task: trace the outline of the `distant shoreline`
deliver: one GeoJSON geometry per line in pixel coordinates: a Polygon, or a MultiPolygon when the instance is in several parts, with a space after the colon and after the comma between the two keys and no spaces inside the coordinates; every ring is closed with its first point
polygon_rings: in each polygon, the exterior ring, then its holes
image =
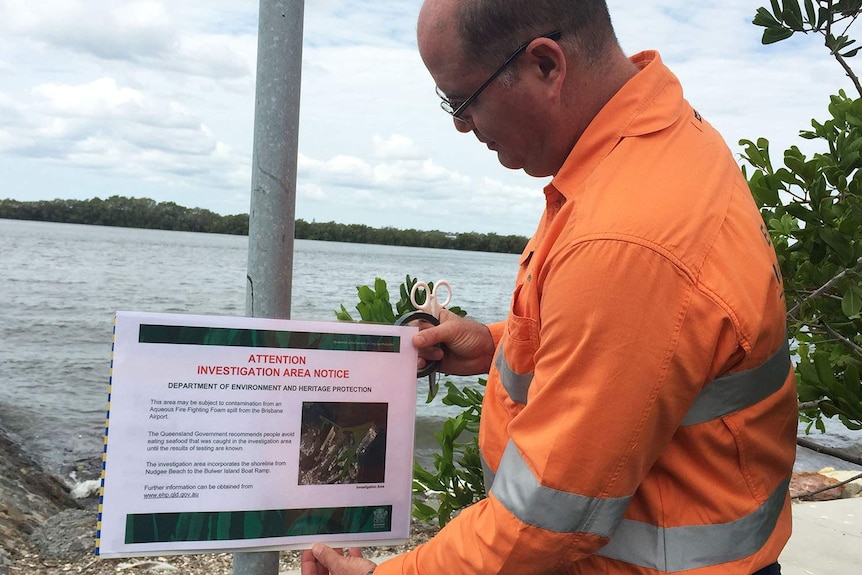
{"type": "MultiPolygon", "coordinates": [[[[151,199],[112,196],[106,199],[33,201],[27,202],[10,199],[0,199],[0,219],[7,219],[178,231],[240,235],[249,235],[249,215],[245,214],[223,216],[202,208],[187,208],[171,202],[157,202],[151,199]]],[[[360,224],[342,224],[334,222],[308,222],[297,218],[294,228],[294,239],[303,239],[353,243],[515,254],[521,254],[528,240],[525,236],[471,233],[450,233],[436,230],[426,231],[412,229],[376,228],[360,224]]]]}

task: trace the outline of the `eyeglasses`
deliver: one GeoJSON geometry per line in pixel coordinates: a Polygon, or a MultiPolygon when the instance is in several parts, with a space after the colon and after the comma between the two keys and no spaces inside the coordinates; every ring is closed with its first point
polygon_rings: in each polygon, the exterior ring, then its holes
{"type": "MultiPolygon", "coordinates": [[[[520,45],[476,91],[459,104],[450,100],[439,88],[435,88],[437,94],[441,99],[441,108],[456,119],[460,121],[464,122],[461,116],[466,108],[472,104],[478,97],[506,68],[510,64],[536,39],[534,39],[520,45]]],[[[561,31],[555,31],[536,38],[547,38],[556,41],[561,37],[561,31]]]]}

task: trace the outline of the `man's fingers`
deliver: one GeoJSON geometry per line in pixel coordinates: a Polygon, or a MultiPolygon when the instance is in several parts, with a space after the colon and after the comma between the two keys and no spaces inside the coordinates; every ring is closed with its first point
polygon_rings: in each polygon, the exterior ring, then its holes
{"type": "MultiPolygon", "coordinates": [[[[419,357],[426,362],[438,361],[444,357],[444,350],[439,347],[435,346],[419,348],[419,357]]],[[[421,364],[420,367],[424,367],[421,364]]]]}
{"type": "Polygon", "coordinates": [[[364,575],[375,568],[376,564],[363,558],[360,548],[349,548],[346,557],[341,549],[334,549],[320,543],[312,545],[310,561],[304,552],[302,556],[302,575],[364,575]]]}
{"type": "Polygon", "coordinates": [[[441,325],[433,326],[423,329],[413,337],[413,346],[419,349],[427,348],[431,348],[437,344],[445,341],[451,336],[452,330],[451,326],[447,326],[441,323],[441,325]]]}
{"type": "Polygon", "coordinates": [[[301,555],[301,575],[323,575],[324,572],[311,550],[304,550],[301,555]]]}

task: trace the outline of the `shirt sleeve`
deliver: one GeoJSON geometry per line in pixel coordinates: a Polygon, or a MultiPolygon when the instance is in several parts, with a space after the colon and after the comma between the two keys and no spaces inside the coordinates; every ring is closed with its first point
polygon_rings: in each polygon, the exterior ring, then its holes
{"type": "Polygon", "coordinates": [[[495,347],[498,346],[503,335],[505,328],[506,322],[498,322],[487,324],[487,326],[492,336],[494,343],[495,347]]]}

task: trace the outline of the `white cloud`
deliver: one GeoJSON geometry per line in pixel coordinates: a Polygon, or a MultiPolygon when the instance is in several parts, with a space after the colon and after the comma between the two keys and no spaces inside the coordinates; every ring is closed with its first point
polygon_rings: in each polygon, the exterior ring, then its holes
{"type": "Polygon", "coordinates": [[[249,172],[247,155],[234,152],[228,144],[220,141],[197,113],[178,101],[157,98],[120,84],[113,78],[101,78],[85,84],[45,84],[34,87],[26,104],[4,97],[0,98],[0,115],[11,119],[0,138],[0,150],[10,154],[72,167],[82,171],[93,170],[161,185],[174,189],[195,186],[231,190],[246,190],[249,172]]]}
{"type": "MultiPolygon", "coordinates": [[[[172,0],[8,0],[0,3],[0,168],[4,176],[3,195],[21,200],[102,196],[121,193],[233,213],[248,211],[255,88],[257,2],[172,0]]],[[[472,135],[459,134],[439,108],[433,85],[416,52],[415,22],[420,0],[308,0],[305,11],[296,216],[310,220],[463,231],[531,234],[544,203],[541,189],[546,181],[504,169],[472,135]]],[[[722,132],[736,154],[739,138],[769,137],[777,154],[791,144],[809,145],[796,136],[815,117],[824,117],[829,95],[850,84],[816,38],[800,38],[769,47],[760,46],[760,30],[750,23],[758,4],[745,0],[693,2],[689,0],[608,0],[618,34],[627,53],[655,47],[682,82],[690,102],[722,132]]]]}
{"type": "Polygon", "coordinates": [[[185,30],[184,24],[170,12],[169,4],[153,1],[116,2],[109,0],[42,0],[36,3],[17,0],[10,0],[0,7],[0,17],[5,17],[7,33],[27,42],[41,45],[46,52],[74,53],[103,60],[125,62],[185,75],[229,79],[245,78],[253,75],[253,63],[235,36],[185,30]]]}
{"type": "Polygon", "coordinates": [[[370,163],[356,157],[337,156],[325,161],[311,159],[303,155],[299,157],[298,194],[313,215],[305,218],[326,221],[333,219],[325,214],[337,205],[343,223],[365,223],[378,226],[413,227],[451,231],[496,231],[524,234],[533,226],[541,210],[541,192],[535,189],[508,185],[497,179],[476,177],[446,169],[424,156],[416,145],[404,136],[394,135],[387,140],[375,136],[374,143],[387,149],[395,145],[400,149],[410,150],[410,154],[380,154],[378,162],[370,163]],[[516,231],[506,231],[515,226],[516,231]]]}
{"type": "Polygon", "coordinates": [[[138,92],[128,88],[119,87],[112,78],[102,78],[86,84],[74,85],[46,84],[35,87],[33,91],[34,95],[43,97],[45,106],[49,108],[48,112],[78,116],[103,117],[117,117],[138,112],[144,105],[143,96],[138,92]]]}
{"type": "Polygon", "coordinates": [[[178,73],[215,78],[223,80],[242,79],[250,78],[253,74],[253,60],[249,59],[249,54],[242,42],[229,36],[219,35],[190,35],[178,44],[174,53],[164,64],[166,68],[178,73]]]}
{"type": "Polygon", "coordinates": [[[392,134],[386,138],[375,134],[372,139],[374,146],[374,155],[379,158],[398,159],[420,159],[424,157],[422,151],[408,138],[399,134],[392,134]]]}
{"type": "Polygon", "coordinates": [[[8,31],[31,41],[46,43],[62,49],[89,53],[104,59],[137,59],[144,55],[166,55],[178,41],[177,35],[165,6],[161,2],[140,1],[118,3],[105,0],[43,0],[36,2],[21,0],[7,0],[0,14],[4,17],[8,31]]]}

